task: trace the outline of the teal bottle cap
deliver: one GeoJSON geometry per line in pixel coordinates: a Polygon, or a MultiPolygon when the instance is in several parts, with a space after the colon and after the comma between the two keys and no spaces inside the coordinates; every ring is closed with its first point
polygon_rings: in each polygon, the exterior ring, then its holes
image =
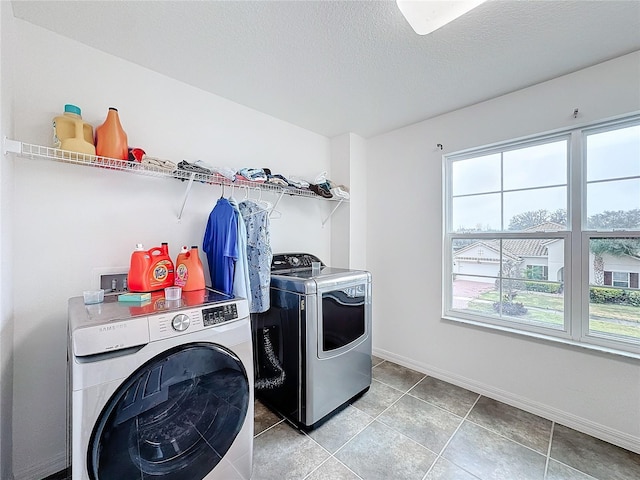
{"type": "Polygon", "coordinates": [[[71,104],[65,104],[64,109],[65,109],[65,113],[71,113],[79,115],[81,115],[81,109],[75,105],[71,104]]]}

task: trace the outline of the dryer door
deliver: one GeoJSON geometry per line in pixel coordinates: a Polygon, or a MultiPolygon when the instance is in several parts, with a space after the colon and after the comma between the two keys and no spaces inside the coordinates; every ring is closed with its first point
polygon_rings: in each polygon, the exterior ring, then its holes
{"type": "Polygon", "coordinates": [[[116,480],[152,478],[156,480],[200,480],[213,470],[230,447],[241,428],[247,414],[250,398],[249,381],[244,367],[239,358],[223,346],[207,343],[190,343],[169,350],[150,360],[125,381],[109,400],[94,427],[89,444],[87,463],[89,475],[92,480],[116,480]]]}

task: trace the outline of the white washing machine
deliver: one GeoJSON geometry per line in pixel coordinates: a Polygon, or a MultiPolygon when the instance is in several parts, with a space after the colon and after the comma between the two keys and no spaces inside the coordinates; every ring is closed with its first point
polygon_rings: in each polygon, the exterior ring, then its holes
{"type": "Polygon", "coordinates": [[[127,480],[140,479],[169,480],[217,480],[250,479],[252,460],[254,409],[252,336],[247,301],[207,289],[195,292],[184,292],[181,301],[165,301],[163,293],[155,293],[147,304],[118,302],[116,296],[106,297],[104,303],[85,306],[81,297],[69,299],[70,427],[72,480],[127,480]]]}

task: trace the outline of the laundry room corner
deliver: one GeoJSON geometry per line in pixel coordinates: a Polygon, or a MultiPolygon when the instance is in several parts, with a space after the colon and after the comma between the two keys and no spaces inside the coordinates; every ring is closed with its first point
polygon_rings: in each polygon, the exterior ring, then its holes
{"type": "Polygon", "coordinates": [[[0,480],[470,480],[640,480],[640,0],[540,1],[506,0],[250,0],[164,1],[0,0],[0,480]]]}
{"type": "Polygon", "coordinates": [[[366,199],[367,193],[366,182],[366,140],[354,133],[347,133],[331,139],[331,170],[332,180],[339,184],[349,185],[350,191],[350,199],[346,205],[339,205],[335,207],[335,212],[332,217],[331,250],[331,264],[339,267],[355,269],[366,269],[366,234],[367,216],[366,199]]]}

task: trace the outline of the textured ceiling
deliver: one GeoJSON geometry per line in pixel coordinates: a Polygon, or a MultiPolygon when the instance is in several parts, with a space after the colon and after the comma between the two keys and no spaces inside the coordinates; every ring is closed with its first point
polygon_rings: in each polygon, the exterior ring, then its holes
{"type": "Polygon", "coordinates": [[[348,132],[369,137],[544,81],[640,49],[640,1],[577,1],[491,0],[428,36],[417,36],[400,13],[394,1],[112,1],[12,2],[15,16],[111,54],[312,131],[331,137],[348,132]]]}

